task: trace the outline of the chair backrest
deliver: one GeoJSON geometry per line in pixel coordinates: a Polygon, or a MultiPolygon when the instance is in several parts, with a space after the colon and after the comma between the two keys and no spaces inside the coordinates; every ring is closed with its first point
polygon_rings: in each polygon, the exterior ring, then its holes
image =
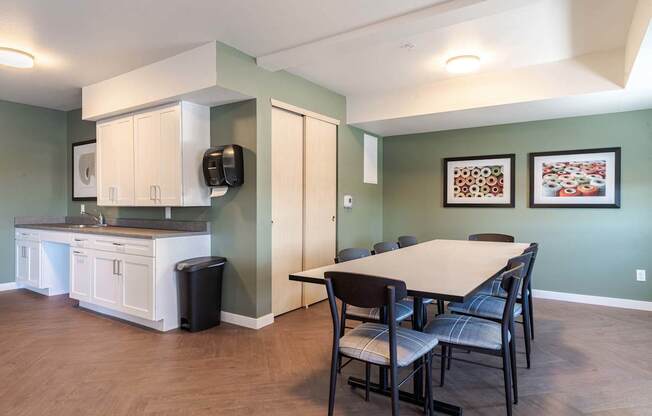
{"type": "Polygon", "coordinates": [[[365,308],[381,307],[387,311],[385,316],[389,332],[389,345],[391,366],[396,366],[397,356],[397,345],[396,336],[397,330],[395,305],[397,300],[407,297],[406,285],[403,281],[353,273],[329,271],[324,274],[333,325],[333,345],[335,349],[339,348],[340,324],[337,308],[336,298],[342,300],[343,306],[347,304],[365,308]]]}
{"type": "Polygon", "coordinates": [[[378,254],[399,249],[399,245],[395,242],[380,242],[375,244],[374,244],[373,248],[374,250],[374,254],[378,254]]]}
{"type": "Polygon", "coordinates": [[[410,246],[415,245],[418,243],[417,238],[413,236],[399,236],[398,239],[398,244],[400,248],[402,248],[410,246]]]}
{"type": "Polygon", "coordinates": [[[528,282],[528,276],[531,266],[533,253],[529,252],[524,252],[520,255],[509,259],[506,269],[508,270],[518,266],[520,264],[524,265],[523,275],[519,285],[522,296],[526,295],[526,291],[528,282]]]}
{"type": "Polygon", "coordinates": [[[522,279],[525,273],[525,263],[519,263],[501,274],[501,286],[508,294],[502,318],[502,322],[501,324],[503,337],[506,337],[507,331],[513,327],[514,314],[514,308],[518,295],[518,290],[522,279]]]}
{"type": "MultiPolygon", "coordinates": [[[[538,243],[531,243],[529,247],[525,249],[523,253],[531,253],[531,257],[530,262],[525,279],[523,285],[527,290],[531,290],[532,280],[532,274],[534,266],[538,251],[538,243]]],[[[522,295],[525,296],[525,290],[522,295]]]]}
{"type": "Polygon", "coordinates": [[[365,257],[372,255],[369,249],[363,248],[348,248],[340,251],[337,256],[335,260],[336,263],[340,263],[357,259],[365,257]]]}
{"type": "Polygon", "coordinates": [[[479,234],[475,234],[469,235],[468,240],[471,241],[478,241],[499,242],[509,242],[513,243],[516,239],[512,236],[503,234],[493,233],[481,233],[479,234]]]}

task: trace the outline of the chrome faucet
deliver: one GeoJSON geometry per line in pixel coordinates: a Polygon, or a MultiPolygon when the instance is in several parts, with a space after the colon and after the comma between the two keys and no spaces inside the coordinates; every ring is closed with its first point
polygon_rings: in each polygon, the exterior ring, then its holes
{"type": "Polygon", "coordinates": [[[97,210],[98,215],[94,215],[87,212],[85,211],[81,214],[86,215],[92,218],[96,221],[96,225],[105,226],[106,226],[105,220],[104,216],[100,210],[97,210]]]}

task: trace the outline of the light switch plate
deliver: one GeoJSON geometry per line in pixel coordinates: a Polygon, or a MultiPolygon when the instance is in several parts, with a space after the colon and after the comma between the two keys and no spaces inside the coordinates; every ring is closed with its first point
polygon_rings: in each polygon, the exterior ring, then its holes
{"type": "Polygon", "coordinates": [[[352,208],[353,206],[353,199],[352,195],[345,195],[343,204],[344,208],[352,208]]]}
{"type": "Polygon", "coordinates": [[[85,204],[81,204],[80,207],[80,213],[83,214],[85,213],[85,204]]]}
{"type": "Polygon", "coordinates": [[[640,282],[646,281],[646,270],[642,269],[637,269],[636,272],[636,277],[637,281],[642,281],[640,282]]]}

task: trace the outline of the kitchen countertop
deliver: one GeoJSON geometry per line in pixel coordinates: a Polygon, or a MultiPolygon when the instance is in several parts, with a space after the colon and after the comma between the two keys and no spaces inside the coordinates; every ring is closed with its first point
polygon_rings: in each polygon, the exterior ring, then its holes
{"type": "Polygon", "coordinates": [[[154,239],[201,235],[209,235],[210,231],[191,231],[145,228],[117,226],[106,226],[100,227],[89,225],[82,226],[75,224],[56,223],[58,224],[16,224],[15,227],[20,228],[50,231],[68,232],[85,234],[104,235],[131,238],[154,239]]]}

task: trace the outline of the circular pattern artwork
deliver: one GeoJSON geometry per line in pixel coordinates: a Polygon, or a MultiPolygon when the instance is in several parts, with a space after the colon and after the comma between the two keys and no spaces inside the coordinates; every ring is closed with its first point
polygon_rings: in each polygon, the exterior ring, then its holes
{"type": "Polygon", "coordinates": [[[546,197],[583,197],[604,196],[607,182],[606,166],[607,162],[604,160],[586,160],[584,161],[573,161],[549,163],[543,163],[542,168],[542,195],[546,197]]]}
{"type": "Polygon", "coordinates": [[[454,185],[453,190],[456,198],[491,198],[503,196],[504,176],[503,166],[493,165],[491,166],[479,166],[457,167],[453,169],[453,177],[454,185]]]}

